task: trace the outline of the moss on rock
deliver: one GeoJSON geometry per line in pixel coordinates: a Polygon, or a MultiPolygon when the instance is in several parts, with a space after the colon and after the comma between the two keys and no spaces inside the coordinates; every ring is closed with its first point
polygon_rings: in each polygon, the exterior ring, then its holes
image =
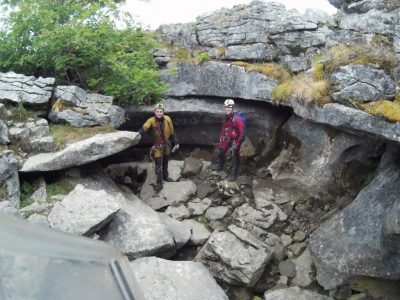
{"type": "Polygon", "coordinates": [[[395,122],[400,121],[400,102],[395,101],[381,100],[365,104],[360,104],[360,107],[365,111],[372,115],[376,116],[380,116],[390,121],[395,122]]]}

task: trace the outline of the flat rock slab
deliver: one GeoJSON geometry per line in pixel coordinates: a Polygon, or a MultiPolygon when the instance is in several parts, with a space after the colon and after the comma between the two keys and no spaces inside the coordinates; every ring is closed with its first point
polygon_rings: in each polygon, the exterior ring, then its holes
{"type": "Polygon", "coordinates": [[[88,236],[100,229],[111,220],[121,207],[124,200],[124,197],[120,194],[110,194],[103,190],[98,191],[87,189],[81,185],[77,185],[74,190],[67,195],[61,202],[56,202],[48,217],[50,227],[62,231],[78,235],[83,235],[88,236]]]}
{"type": "Polygon", "coordinates": [[[199,263],[186,261],[170,261],[154,257],[138,258],[130,264],[134,275],[143,292],[145,299],[160,300],[229,300],[221,288],[203,265],[199,263]]]}
{"type": "Polygon", "coordinates": [[[70,145],[58,152],[52,153],[43,153],[30,157],[23,165],[20,172],[46,171],[59,170],[92,162],[119,152],[132,146],[137,144],[140,138],[137,132],[119,131],[108,133],[98,134],[89,138],[70,145]]]}
{"type": "Polygon", "coordinates": [[[158,194],[153,191],[152,187],[148,188],[149,192],[142,198],[145,203],[155,210],[159,209],[166,206],[173,204],[182,203],[186,203],[196,192],[196,185],[192,181],[188,180],[189,181],[170,182],[166,182],[163,184],[163,188],[158,194]]]}
{"type": "Polygon", "coordinates": [[[157,213],[139,199],[127,201],[125,206],[117,213],[114,219],[110,224],[104,238],[105,241],[113,245],[130,258],[128,259],[135,259],[141,257],[155,255],[166,257],[176,252],[176,246],[173,234],[161,219],[157,213]]]}

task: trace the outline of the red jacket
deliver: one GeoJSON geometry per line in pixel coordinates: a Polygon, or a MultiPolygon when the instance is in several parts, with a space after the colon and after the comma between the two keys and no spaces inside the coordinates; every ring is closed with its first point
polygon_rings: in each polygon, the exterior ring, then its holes
{"type": "Polygon", "coordinates": [[[225,115],[224,117],[219,140],[222,147],[223,146],[231,144],[231,146],[238,148],[240,146],[244,139],[244,125],[243,120],[239,117],[235,117],[236,112],[232,112],[234,113],[227,119],[225,115]]]}

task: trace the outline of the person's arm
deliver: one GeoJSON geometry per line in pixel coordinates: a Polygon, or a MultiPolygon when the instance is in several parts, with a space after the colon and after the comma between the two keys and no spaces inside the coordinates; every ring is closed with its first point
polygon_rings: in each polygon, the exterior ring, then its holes
{"type": "Polygon", "coordinates": [[[175,132],[173,123],[171,118],[169,117],[168,116],[168,120],[170,128],[170,134],[171,132],[169,139],[170,140],[173,147],[171,151],[174,152],[179,149],[179,145],[177,136],[175,132]]]}
{"type": "Polygon", "coordinates": [[[149,118],[142,126],[138,131],[139,134],[142,135],[148,131],[152,126],[152,118],[149,118]]]}
{"type": "Polygon", "coordinates": [[[243,141],[244,139],[244,124],[243,120],[239,117],[237,117],[236,120],[236,125],[238,133],[238,135],[234,141],[232,143],[232,147],[237,149],[243,141]]]}

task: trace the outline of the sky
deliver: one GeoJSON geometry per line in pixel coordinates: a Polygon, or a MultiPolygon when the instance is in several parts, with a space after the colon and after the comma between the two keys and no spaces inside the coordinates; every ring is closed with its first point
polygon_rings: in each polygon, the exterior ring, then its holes
{"type": "MultiPolygon", "coordinates": [[[[199,15],[217,10],[223,7],[227,8],[231,8],[236,5],[241,4],[248,4],[253,0],[150,0],[146,1],[142,0],[126,0],[125,10],[130,12],[134,16],[136,20],[140,22],[144,28],[154,30],[158,28],[160,24],[168,24],[194,22],[199,15]]],[[[308,8],[316,8],[324,11],[330,14],[334,14],[336,10],[329,2],[328,0],[263,0],[266,2],[279,2],[285,5],[287,9],[296,9],[302,13],[308,8]]]]}

